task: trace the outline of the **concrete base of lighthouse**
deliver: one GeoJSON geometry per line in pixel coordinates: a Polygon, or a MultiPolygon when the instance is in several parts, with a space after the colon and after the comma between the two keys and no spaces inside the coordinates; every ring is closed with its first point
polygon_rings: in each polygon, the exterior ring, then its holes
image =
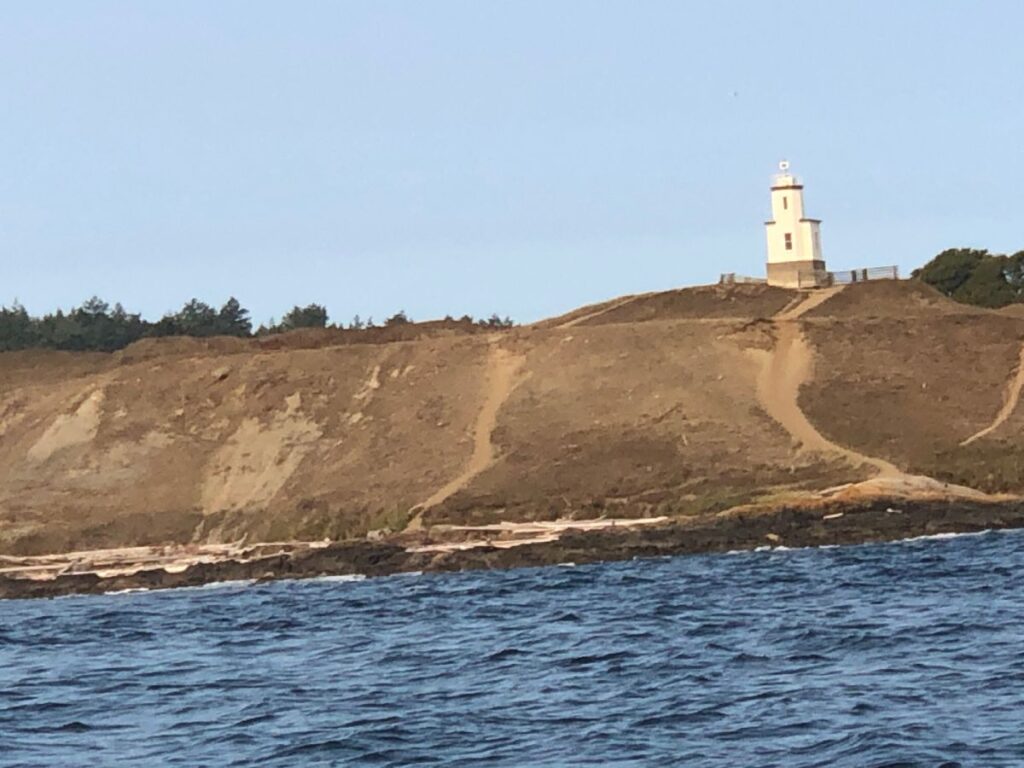
{"type": "Polygon", "coordinates": [[[787,288],[810,288],[825,287],[831,284],[831,277],[826,269],[824,260],[815,260],[811,261],[796,261],[767,263],[767,280],[769,285],[787,288]]]}

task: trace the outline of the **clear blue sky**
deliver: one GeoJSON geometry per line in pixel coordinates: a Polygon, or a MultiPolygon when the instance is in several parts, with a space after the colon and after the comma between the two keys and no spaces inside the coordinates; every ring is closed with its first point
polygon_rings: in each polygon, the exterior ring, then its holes
{"type": "Polygon", "coordinates": [[[823,252],[833,268],[892,263],[912,269],[945,247],[967,245],[1008,252],[1024,248],[1024,3],[911,0],[878,2],[505,0],[68,2],[0,2],[0,304],[18,299],[34,313],[75,305],[95,293],[154,319],[194,296],[218,304],[234,293],[260,322],[298,303],[325,302],[335,320],[407,310],[414,318],[498,312],[524,322],[614,295],[715,281],[720,272],[762,273],[770,175],[784,156],[805,180],[808,214],[823,219],[823,252]]]}

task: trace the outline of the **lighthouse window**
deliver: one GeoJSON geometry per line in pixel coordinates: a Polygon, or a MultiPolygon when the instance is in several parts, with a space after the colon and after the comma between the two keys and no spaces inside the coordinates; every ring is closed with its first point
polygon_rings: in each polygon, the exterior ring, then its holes
{"type": "Polygon", "coordinates": [[[788,210],[788,197],[784,195],[783,200],[783,206],[784,210],[788,210]]]}
{"type": "Polygon", "coordinates": [[[792,236],[789,232],[784,235],[785,245],[785,250],[792,250],[792,236]]]}

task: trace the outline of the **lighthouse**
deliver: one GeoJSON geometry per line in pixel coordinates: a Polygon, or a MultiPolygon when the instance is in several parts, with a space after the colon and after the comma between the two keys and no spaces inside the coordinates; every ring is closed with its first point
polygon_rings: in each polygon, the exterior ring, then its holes
{"type": "Polygon", "coordinates": [[[772,220],[765,222],[767,239],[767,281],[771,285],[789,288],[813,288],[827,286],[831,280],[821,253],[820,234],[820,220],[805,217],[802,182],[790,172],[789,163],[785,160],[779,164],[779,172],[774,178],[771,190],[772,220]]]}

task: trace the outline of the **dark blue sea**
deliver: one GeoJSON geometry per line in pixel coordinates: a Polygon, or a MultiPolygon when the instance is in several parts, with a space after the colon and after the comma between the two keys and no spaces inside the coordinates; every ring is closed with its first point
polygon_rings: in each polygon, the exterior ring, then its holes
{"type": "Polygon", "coordinates": [[[991,533],[882,545],[687,557],[596,565],[352,581],[324,580],[0,603],[0,766],[301,766],[328,765],[393,766],[1024,766],[1024,534],[991,533]]]}

